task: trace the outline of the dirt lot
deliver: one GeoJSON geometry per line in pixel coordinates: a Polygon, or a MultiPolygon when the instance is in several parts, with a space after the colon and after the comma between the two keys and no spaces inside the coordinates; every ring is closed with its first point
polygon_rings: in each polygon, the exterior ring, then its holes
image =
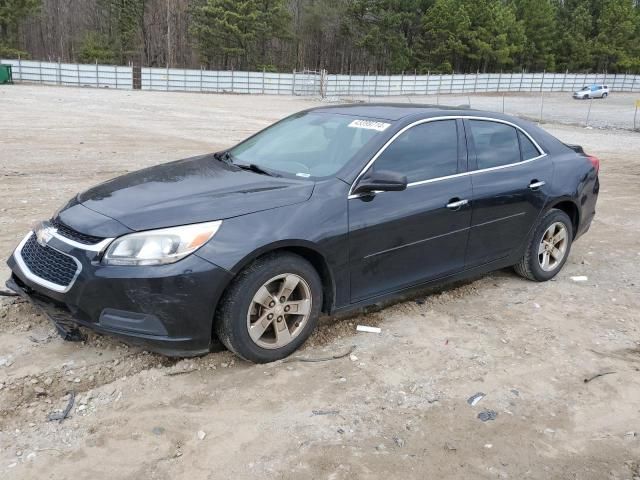
{"type": "MultiPolygon", "coordinates": [[[[360,316],[324,323],[301,354],[312,357],[343,353],[355,344],[354,356],[322,363],[280,362],[264,366],[250,365],[225,352],[189,360],[171,360],[92,334],[84,344],[62,342],[45,318],[24,301],[0,297],[0,479],[121,478],[125,479],[364,478],[640,479],[640,185],[640,134],[555,124],[544,127],[564,140],[582,145],[602,159],[599,211],[590,233],[574,245],[569,261],[555,281],[535,285],[506,270],[360,316]],[[49,413],[66,407],[69,390],[76,395],[70,418],[61,423],[46,421],[49,413]],[[379,325],[381,335],[354,332],[356,324],[379,325]],[[485,409],[496,410],[497,419],[483,423],[476,416],[485,409]],[[487,395],[473,407],[466,400],[479,391],[487,395]],[[585,384],[584,379],[604,372],[614,372],[585,384]],[[588,281],[578,284],[569,277],[586,274],[588,281]]],[[[319,103],[311,99],[130,92],[15,86],[0,89],[0,257],[6,258],[33,221],[46,218],[73,193],[126,171],[226,146],[287,113],[319,103]]],[[[7,277],[8,269],[2,265],[0,276],[7,277]]],[[[472,102],[490,102],[482,96],[472,102]]]]}

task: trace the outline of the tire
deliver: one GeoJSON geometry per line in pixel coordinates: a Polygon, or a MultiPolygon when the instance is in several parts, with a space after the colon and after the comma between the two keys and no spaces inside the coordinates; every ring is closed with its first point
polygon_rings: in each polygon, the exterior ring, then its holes
{"type": "Polygon", "coordinates": [[[215,322],[215,332],[222,343],[230,350],[246,360],[257,363],[268,363],[287,357],[296,350],[305,342],[317,325],[323,301],[322,281],[314,267],[306,259],[291,253],[276,253],[260,257],[239,273],[224,295],[217,312],[215,322]],[[309,313],[303,314],[292,313],[293,309],[309,313]],[[289,291],[288,285],[294,285],[293,290],[289,291]]]}
{"type": "Polygon", "coordinates": [[[608,95],[607,93],[603,93],[602,98],[602,99],[606,99],[608,95]]]}
{"type": "Polygon", "coordinates": [[[573,225],[571,220],[565,212],[557,209],[551,209],[542,217],[529,238],[525,252],[522,258],[514,267],[515,271],[521,276],[530,280],[540,282],[547,281],[556,276],[565,264],[570,252],[573,236],[573,225]],[[545,246],[551,250],[548,239],[558,239],[563,228],[565,233],[565,243],[558,242],[555,249],[547,252],[545,246]],[[542,244],[543,238],[547,240],[545,245],[542,244]],[[544,253],[538,252],[544,248],[544,253]],[[553,225],[554,229],[550,230],[553,225]]]}

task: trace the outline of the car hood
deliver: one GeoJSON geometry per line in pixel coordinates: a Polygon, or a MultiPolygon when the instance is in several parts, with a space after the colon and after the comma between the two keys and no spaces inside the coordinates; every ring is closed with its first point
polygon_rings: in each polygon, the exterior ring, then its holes
{"type": "Polygon", "coordinates": [[[267,176],[226,164],[208,154],[155,166],[118,177],[78,194],[77,201],[88,209],[115,220],[130,229],[136,231],[223,219],[308,201],[315,184],[309,181],[267,176]]]}

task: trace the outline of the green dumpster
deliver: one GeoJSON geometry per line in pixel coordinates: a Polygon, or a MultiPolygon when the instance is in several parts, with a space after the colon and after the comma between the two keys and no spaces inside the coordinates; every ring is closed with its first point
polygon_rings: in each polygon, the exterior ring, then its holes
{"type": "Polygon", "coordinates": [[[11,65],[0,65],[0,84],[11,83],[13,83],[12,74],[12,69],[11,65]]]}

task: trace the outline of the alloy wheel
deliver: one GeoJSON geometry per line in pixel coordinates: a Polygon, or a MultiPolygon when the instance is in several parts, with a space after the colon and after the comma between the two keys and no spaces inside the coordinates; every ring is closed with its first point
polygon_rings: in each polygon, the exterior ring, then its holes
{"type": "Polygon", "coordinates": [[[310,288],[307,282],[300,276],[292,273],[287,273],[273,277],[262,285],[255,294],[251,302],[247,316],[247,326],[250,336],[254,343],[263,348],[272,349],[281,348],[287,345],[297,337],[307,324],[312,308],[312,297],[310,288]]]}
{"type": "Polygon", "coordinates": [[[553,271],[561,264],[567,252],[568,240],[567,238],[568,234],[566,226],[561,222],[555,222],[545,231],[540,242],[538,250],[538,260],[541,268],[545,271],[553,271]]]}

